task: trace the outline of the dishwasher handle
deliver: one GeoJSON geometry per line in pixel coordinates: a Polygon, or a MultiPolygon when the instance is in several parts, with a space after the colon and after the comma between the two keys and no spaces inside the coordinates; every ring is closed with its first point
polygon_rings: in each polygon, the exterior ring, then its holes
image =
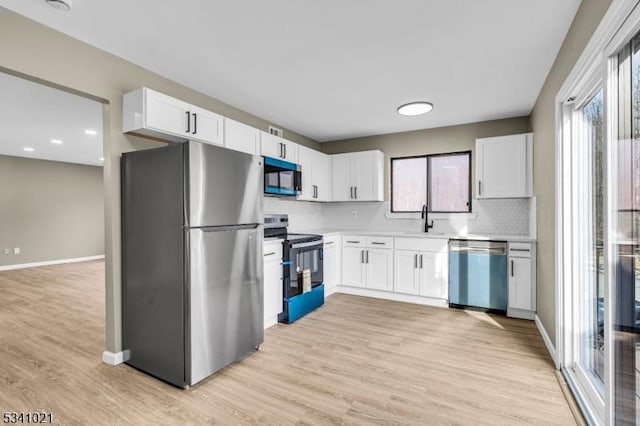
{"type": "Polygon", "coordinates": [[[449,243],[449,252],[454,252],[475,254],[507,255],[507,244],[503,242],[477,241],[451,240],[449,243]]]}

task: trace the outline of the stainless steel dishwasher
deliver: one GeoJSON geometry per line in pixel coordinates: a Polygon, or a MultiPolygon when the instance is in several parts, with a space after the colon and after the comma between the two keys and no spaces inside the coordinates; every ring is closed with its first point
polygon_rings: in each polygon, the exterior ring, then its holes
{"type": "Polygon", "coordinates": [[[449,306],[459,308],[470,307],[479,308],[488,312],[501,313],[506,313],[507,305],[508,278],[507,269],[507,243],[494,241],[460,240],[449,240],[449,306]]]}

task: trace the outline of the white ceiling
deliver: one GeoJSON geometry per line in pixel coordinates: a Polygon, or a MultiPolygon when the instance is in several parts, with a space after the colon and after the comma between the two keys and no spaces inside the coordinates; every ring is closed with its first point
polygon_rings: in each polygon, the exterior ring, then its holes
{"type": "Polygon", "coordinates": [[[103,153],[102,140],[102,107],[100,103],[53,88],[0,72],[0,138],[0,155],[6,155],[82,164],[101,166],[103,153]],[[96,130],[96,135],[86,135],[84,130],[96,130]],[[61,140],[63,144],[52,144],[51,139],[61,140]],[[25,151],[25,147],[34,149],[33,153],[25,151]]]}
{"type": "Polygon", "coordinates": [[[190,87],[275,123],[320,141],[474,122],[529,114],[581,0],[349,0],[270,0],[190,0],[177,2],[150,0],[75,1],[71,12],[62,12],[49,7],[44,0],[5,0],[1,3],[6,7],[190,87]],[[426,100],[436,105],[432,113],[418,117],[398,116],[395,107],[413,100],[426,100]]]}

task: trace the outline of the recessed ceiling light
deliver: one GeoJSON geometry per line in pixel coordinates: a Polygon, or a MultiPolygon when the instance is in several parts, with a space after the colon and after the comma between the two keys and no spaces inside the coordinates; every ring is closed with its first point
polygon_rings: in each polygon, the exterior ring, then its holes
{"type": "Polygon", "coordinates": [[[24,151],[29,152],[34,152],[35,150],[34,148],[30,147],[26,147],[22,149],[24,149],[24,151]]]}
{"type": "Polygon", "coordinates": [[[413,102],[399,106],[396,111],[401,115],[412,116],[424,114],[430,112],[433,108],[433,104],[428,102],[420,101],[418,102],[413,102]]]}
{"type": "Polygon", "coordinates": [[[52,139],[51,142],[52,144],[56,144],[59,145],[63,144],[63,141],[58,139],[52,139]]]}
{"type": "Polygon", "coordinates": [[[86,131],[85,129],[85,134],[90,135],[96,135],[97,133],[97,131],[88,129],[86,131]]]}
{"type": "Polygon", "coordinates": [[[47,4],[48,4],[54,8],[59,9],[57,10],[67,11],[71,10],[72,4],[72,0],[46,0],[47,4]]]}

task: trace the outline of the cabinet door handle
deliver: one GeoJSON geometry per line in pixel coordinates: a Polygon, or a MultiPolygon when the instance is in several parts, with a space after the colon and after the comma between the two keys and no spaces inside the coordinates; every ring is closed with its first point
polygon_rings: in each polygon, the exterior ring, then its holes
{"type": "Polygon", "coordinates": [[[478,183],[478,195],[481,195],[482,193],[482,187],[481,180],[479,180],[478,183]]]}
{"type": "Polygon", "coordinates": [[[373,242],[370,244],[375,245],[386,245],[386,243],[380,242],[373,242]]]}
{"type": "Polygon", "coordinates": [[[414,268],[415,270],[418,266],[418,254],[414,254],[414,268]]]}
{"type": "Polygon", "coordinates": [[[265,257],[269,256],[274,255],[277,253],[275,252],[268,252],[270,253],[265,253],[264,256],[265,257]]]}
{"type": "Polygon", "coordinates": [[[193,113],[192,116],[193,114],[194,123],[194,127],[193,134],[197,134],[197,113],[193,113]]]}
{"type": "Polygon", "coordinates": [[[354,187],[354,196],[355,194],[354,198],[356,199],[358,198],[357,191],[357,187],[358,186],[354,187]]]}
{"type": "Polygon", "coordinates": [[[332,241],[327,241],[329,242],[325,242],[325,245],[329,245],[335,243],[332,241]]]}
{"type": "Polygon", "coordinates": [[[515,276],[514,275],[514,262],[515,261],[511,260],[511,277],[515,276]]]}
{"type": "Polygon", "coordinates": [[[190,133],[191,131],[191,122],[190,111],[186,111],[187,119],[187,126],[186,133],[190,133]]]}
{"type": "Polygon", "coordinates": [[[514,248],[509,249],[512,251],[526,252],[530,252],[530,249],[524,249],[514,248]]]}
{"type": "Polygon", "coordinates": [[[423,269],[423,256],[424,255],[420,254],[420,269],[423,269]]]}
{"type": "Polygon", "coordinates": [[[287,149],[286,149],[287,147],[285,143],[283,143],[283,148],[284,152],[283,157],[285,160],[287,156],[287,149]]]}
{"type": "Polygon", "coordinates": [[[369,261],[369,252],[367,249],[366,254],[366,262],[368,265],[369,261]]]}
{"type": "Polygon", "coordinates": [[[361,250],[361,263],[364,263],[364,250],[361,250]]]}
{"type": "Polygon", "coordinates": [[[358,244],[361,242],[359,241],[347,241],[347,243],[353,243],[358,244]]]}

